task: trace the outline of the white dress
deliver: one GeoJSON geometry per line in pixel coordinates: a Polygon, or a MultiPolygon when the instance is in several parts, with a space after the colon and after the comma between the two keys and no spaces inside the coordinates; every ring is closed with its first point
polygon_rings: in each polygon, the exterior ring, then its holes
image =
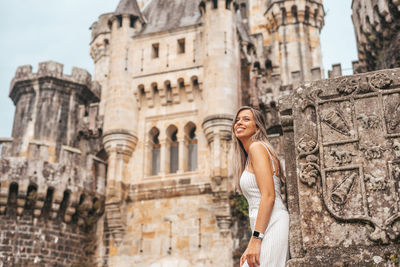
{"type": "MultiPolygon", "coordinates": [[[[267,147],[266,149],[272,161],[273,173],[273,178],[275,190],[275,198],[274,205],[267,228],[265,232],[265,236],[262,241],[260,255],[260,267],[281,267],[285,266],[286,261],[288,258],[288,243],[289,221],[289,216],[286,207],[282,201],[280,189],[281,185],[280,179],[275,174],[275,166],[269,151],[267,147]]],[[[254,230],[261,198],[261,194],[257,184],[255,175],[247,170],[247,163],[246,167],[240,178],[240,186],[243,193],[249,204],[249,216],[251,229],[254,230]]],[[[248,267],[247,261],[242,267],[248,267]]]]}

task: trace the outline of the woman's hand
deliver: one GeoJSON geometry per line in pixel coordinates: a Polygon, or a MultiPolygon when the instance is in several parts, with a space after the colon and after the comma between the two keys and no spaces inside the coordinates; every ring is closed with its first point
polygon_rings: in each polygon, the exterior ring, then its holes
{"type": "Polygon", "coordinates": [[[243,254],[240,260],[240,267],[243,266],[244,262],[247,261],[247,264],[251,267],[256,267],[260,265],[259,254],[260,256],[261,244],[261,240],[256,238],[252,237],[249,243],[247,248],[243,254]]]}

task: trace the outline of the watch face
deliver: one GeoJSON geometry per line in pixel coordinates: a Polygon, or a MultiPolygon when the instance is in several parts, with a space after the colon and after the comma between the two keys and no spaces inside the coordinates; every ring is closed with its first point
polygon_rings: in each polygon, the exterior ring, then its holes
{"type": "Polygon", "coordinates": [[[254,231],[253,234],[254,237],[259,237],[260,233],[258,231],[254,231]]]}

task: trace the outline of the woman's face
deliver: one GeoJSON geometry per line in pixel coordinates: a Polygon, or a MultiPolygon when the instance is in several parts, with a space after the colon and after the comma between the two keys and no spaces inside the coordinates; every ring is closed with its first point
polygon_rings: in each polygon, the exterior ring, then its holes
{"type": "Polygon", "coordinates": [[[235,120],[234,129],[234,133],[236,137],[240,140],[245,139],[250,137],[257,131],[257,127],[255,122],[253,113],[249,110],[244,110],[240,111],[235,120]]]}

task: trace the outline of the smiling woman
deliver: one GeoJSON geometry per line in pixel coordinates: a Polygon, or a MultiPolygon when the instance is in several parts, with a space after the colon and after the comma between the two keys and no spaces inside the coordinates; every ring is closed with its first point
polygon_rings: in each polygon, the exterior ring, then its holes
{"type": "Polygon", "coordinates": [[[249,213],[250,225],[253,233],[247,248],[243,254],[240,261],[240,266],[248,266],[252,267],[259,266],[284,266],[288,257],[288,244],[289,216],[286,208],[282,201],[280,189],[283,176],[279,160],[275,151],[268,141],[265,126],[265,120],[261,112],[250,107],[242,107],[238,111],[233,124],[233,139],[234,143],[236,168],[235,172],[237,181],[238,190],[242,192],[249,204],[249,213]]]}

